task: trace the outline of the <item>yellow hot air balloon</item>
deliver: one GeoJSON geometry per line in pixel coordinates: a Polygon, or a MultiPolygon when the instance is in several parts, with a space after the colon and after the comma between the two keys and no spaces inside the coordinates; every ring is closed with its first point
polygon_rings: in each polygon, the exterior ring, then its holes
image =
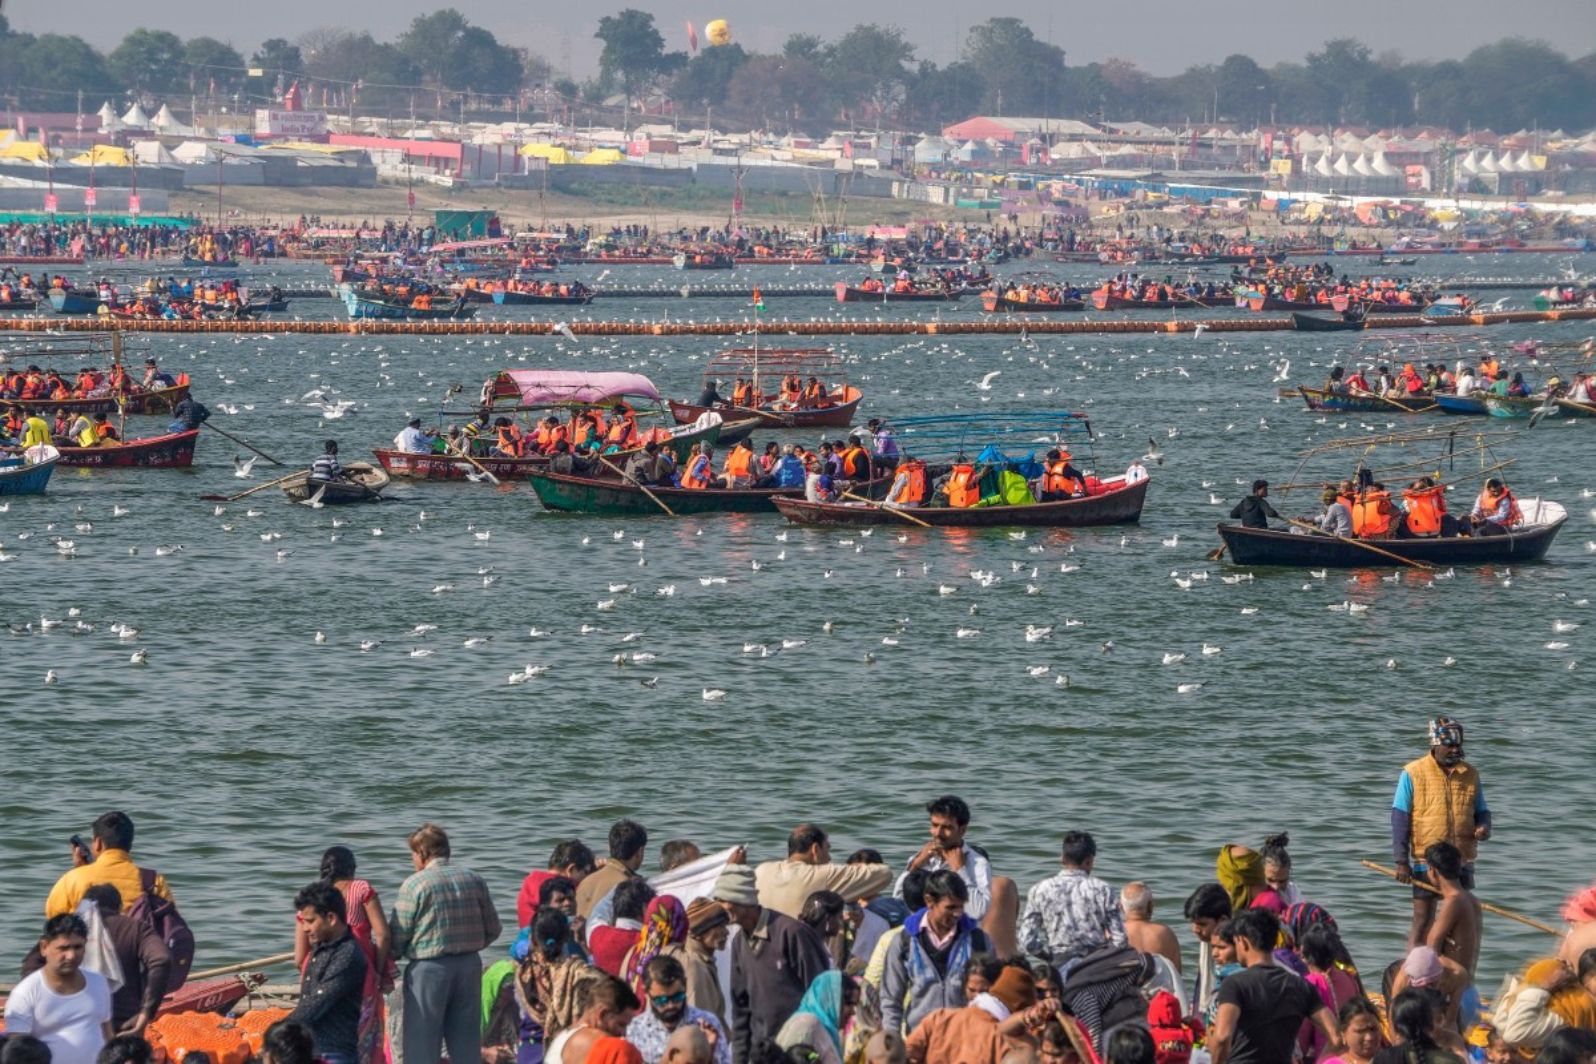
{"type": "Polygon", "coordinates": [[[716,19],[708,23],[705,28],[706,40],[710,46],[723,46],[731,43],[732,38],[729,23],[724,19],[716,19]]]}

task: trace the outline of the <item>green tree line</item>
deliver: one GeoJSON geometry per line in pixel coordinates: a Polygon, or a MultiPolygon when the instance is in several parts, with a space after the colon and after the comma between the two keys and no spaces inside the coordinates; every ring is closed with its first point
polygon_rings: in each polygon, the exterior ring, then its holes
{"type": "Polygon", "coordinates": [[[1596,53],[1572,60],[1547,43],[1512,37],[1479,47],[1460,59],[1414,62],[1348,38],[1329,40],[1302,62],[1261,63],[1240,53],[1169,76],[1154,76],[1126,58],[1067,65],[1065,47],[1041,40],[1021,19],[996,16],[969,29],[958,59],[943,66],[920,57],[900,27],[867,23],[832,39],[796,33],[775,54],[752,53],[736,43],[702,49],[695,55],[669,48],[651,13],[630,8],[599,18],[594,36],[603,44],[597,76],[580,83],[556,77],[545,57],[504,44],[451,8],[417,17],[394,41],[378,41],[369,33],[334,28],[265,42],[247,57],[224,41],[138,28],[104,55],[75,35],[15,33],[0,15],[0,100],[26,107],[67,111],[81,89],[87,101],[137,92],[159,98],[196,94],[268,98],[281,78],[332,85],[335,99],[348,104],[348,86],[358,84],[354,103],[361,108],[433,114],[439,104],[452,111],[464,93],[486,108],[516,96],[529,107],[599,112],[607,101],[667,97],[691,121],[713,112],[716,125],[817,133],[841,126],[933,130],[976,114],[1142,121],[1171,125],[1438,126],[1460,131],[1468,128],[1584,130],[1596,125],[1596,53]]]}

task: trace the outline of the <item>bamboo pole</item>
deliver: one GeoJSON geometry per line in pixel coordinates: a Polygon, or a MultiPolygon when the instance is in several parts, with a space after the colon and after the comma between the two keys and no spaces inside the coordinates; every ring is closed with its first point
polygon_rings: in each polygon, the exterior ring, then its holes
{"type": "MultiPolygon", "coordinates": [[[[1563,937],[1564,931],[1528,917],[1509,909],[1481,900],[1481,906],[1483,910],[1515,921],[1524,925],[1558,937],[1563,937]]],[[[1393,869],[1368,860],[1363,860],[1359,862],[1365,867],[1395,880],[1398,879],[1398,873],[1393,869]]],[[[1422,889],[1438,895],[1442,891],[1428,883],[1413,879],[1412,884],[1422,889]]]]}

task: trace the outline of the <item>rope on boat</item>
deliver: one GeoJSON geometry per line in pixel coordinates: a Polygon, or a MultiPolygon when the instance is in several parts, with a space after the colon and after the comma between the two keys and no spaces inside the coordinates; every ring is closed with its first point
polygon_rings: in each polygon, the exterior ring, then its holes
{"type": "MultiPolygon", "coordinates": [[[[367,319],[345,321],[195,320],[127,319],[109,322],[97,317],[55,317],[0,319],[0,330],[23,332],[102,332],[351,335],[476,335],[543,336],[560,334],[554,323],[544,321],[402,321],[367,319]]],[[[767,321],[760,324],[764,335],[832,336],[843,335],[986,335],[1194,333],[1200,326],[1205,332],[1260,332],[1293,330],[1293,318],[1250,317],[1203,319],[1044,320],[892,321],[767,321]]],[[[1596,307],[1538,311],[1520,310],[1426,318],[1420,315],[1384,314],[1368,317],[1366,329],[1409,329],[1596,320],[1596,307]]],[[[740,336],[752,332],[752,320],[728,322],[571,321],[567,327],[575,334],[587,336],[740,336]]]]}

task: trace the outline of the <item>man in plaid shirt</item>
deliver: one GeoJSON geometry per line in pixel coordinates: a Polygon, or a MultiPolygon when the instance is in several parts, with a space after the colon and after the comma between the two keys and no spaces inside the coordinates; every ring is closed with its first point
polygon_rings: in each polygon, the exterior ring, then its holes
{"type": "Polygon", "coordinates": [[[436,1064],[445,1045],[451,1062],[477,1062],[481,1055],[480,1009],[482,965],[478,953],[500,936],[501,924],[484,881],[471,871],[450,866],[450,842],[442,828],[427,822],[408,838],[416,872],[403,882],[390,921],[393,956],[409,960],[403,975],[403,1058],[407,1064],[436,1064]]]}

